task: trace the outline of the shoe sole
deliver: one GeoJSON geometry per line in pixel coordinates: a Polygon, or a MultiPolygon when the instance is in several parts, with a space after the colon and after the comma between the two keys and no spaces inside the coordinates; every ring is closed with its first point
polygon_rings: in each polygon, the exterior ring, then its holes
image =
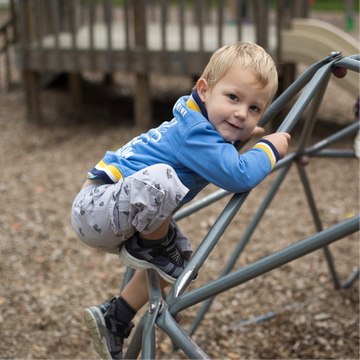
{"type": "Polygon", "coordinates": [[[109,341],[107,333],[106,334],[107,330],[104,317],[100,310],[96,307],[91,307],[83,310],[82,315],[86,326],[93,339],[93,346],[95,350],[103,360],[114,360],[110,353],[108,349],[108,345],[109,341]]]}
{"type": "Polygon", "coordinates": [[[171,284],[175,283],[176,279],[170,276],[164,272],[155,265],[154,265],[149,262],[135,258],[127,251],[125,246],[122,246],[122,247],[118,255],[119,257],[126,266],[139,270],[146,270],[153,269],[166,281],[171,284]]]}

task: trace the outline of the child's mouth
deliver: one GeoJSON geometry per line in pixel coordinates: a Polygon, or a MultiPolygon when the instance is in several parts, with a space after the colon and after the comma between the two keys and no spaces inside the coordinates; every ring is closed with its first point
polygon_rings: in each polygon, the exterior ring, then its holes
{"type": "Polygon", "coordinates": [[[241,130],[241,128],[227,121],[226,121],[229,126],[235,129],[241,130]]]}

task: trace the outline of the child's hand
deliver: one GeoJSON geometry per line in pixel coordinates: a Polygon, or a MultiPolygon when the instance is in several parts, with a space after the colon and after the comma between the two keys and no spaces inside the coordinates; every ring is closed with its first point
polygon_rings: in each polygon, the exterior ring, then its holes
{"type": "Polygon", "coordinates": [[[264,134],[265,130],[261,127],[256,126],[252,132],[250,134],[243,138],[241,138],[241,141],[244,141],[253,137],[257,137],[256,136],[264,134]]]}
{"type": "Polygon", "coordinates": [[[283,132],[279,132],[281,133],[276,133],[268,135],[263,137],[263,139],[270,141],[275,147],[278,151],[281,159],[284,157],[287,151],[289,142],[291,138],[290,134],[283,132]]]}

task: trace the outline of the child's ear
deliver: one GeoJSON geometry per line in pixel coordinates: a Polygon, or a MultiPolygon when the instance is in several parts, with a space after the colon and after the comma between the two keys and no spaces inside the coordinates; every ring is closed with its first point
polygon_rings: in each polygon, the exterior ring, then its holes
{"type": "Polygon", "coordinates": [[[204,101],[205,103],[206,94],[208,86],[208,85],[207,81],[203,78],[202,78],[198,80],[197,87],[197,91],[199,96],[203,103],[204,101]]]}

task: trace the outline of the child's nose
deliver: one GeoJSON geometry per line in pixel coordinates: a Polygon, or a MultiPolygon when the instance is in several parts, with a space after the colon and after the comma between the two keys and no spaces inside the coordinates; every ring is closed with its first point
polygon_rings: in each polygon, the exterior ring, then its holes
{"type": "Polygon", "coordinates": [[[245,120],[247,116],[247,107],[245,106],[239,106],[236,110],[234,114],[234,116],[241,120],[245,120]]]}

